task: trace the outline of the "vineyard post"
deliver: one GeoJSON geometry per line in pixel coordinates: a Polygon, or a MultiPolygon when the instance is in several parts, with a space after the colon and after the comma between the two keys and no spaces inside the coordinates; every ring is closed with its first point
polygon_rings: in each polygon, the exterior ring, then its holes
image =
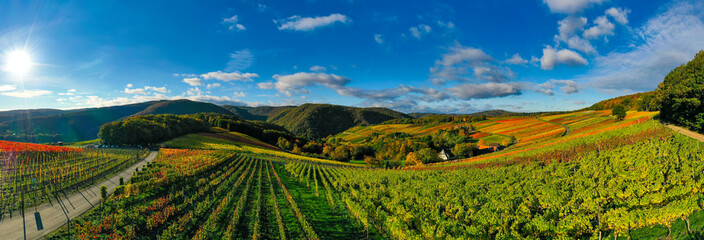
{"type": "Polygon", "coordinates": [[[25,216],[24,211],[24,191],[21,192],[21,198],[20,196],[21,202],[21,208],[22,218],[23,228],[24,240],[26,240],[27,239],[26,232],[25,216]]]}

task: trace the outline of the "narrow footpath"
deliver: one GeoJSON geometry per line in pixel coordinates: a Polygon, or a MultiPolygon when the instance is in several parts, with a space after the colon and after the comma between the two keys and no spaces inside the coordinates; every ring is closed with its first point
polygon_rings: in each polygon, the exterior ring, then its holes
{"type": "Polygon", "coordinates": [[[99,205],[100,201],[100,187],[105,185],[110,196],[119,184],[119,178],[124,178],[125,183],[129,182],[136,168],[141,168],[151,161],[155,159],[157,152],[153,151],[148,157],[141,161],[114,175],[110,178],[104,181],[76,192],[69,196],[64,196],[53,200],[53,205],[50,203],[45,203],[40,206],[25,209],[25,226],[23,229],[23,218],[20,216],[4,220],[0,222],[0,239],[24,239],[25,234],[24,230],[26,227],[26,239],[40,239],[55,230],[61,227],[67,223],[70,218],[72,220],[94,207],[99,205]],[[37,216],[39,216],[44,229],[38,229],[37,216]]]}
{"type": "Polygon", "coordinates": [[[689,130],[681,127],[669,124],[665,124],[665,126],[679,133],[687,136],[700,141],[704,142],[704,135],[689,130]]]}

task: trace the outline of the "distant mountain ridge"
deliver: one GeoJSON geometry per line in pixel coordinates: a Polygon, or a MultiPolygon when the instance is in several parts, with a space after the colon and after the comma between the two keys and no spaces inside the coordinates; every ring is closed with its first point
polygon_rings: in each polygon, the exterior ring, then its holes
{"type": "Polygon", "coordinates": [[[44,111],[45,115],[27,118],[11,119],[0,123],[0,139],[30,142],[48,142],[61,141],[68,142],[88,140],[97,138],[97,134],[101,126],[106,123],[119,120],[128,116],[154,114],[189,114],[205,112],[212,112],[233,115],[227,110],[214,104],[198,102],[187,100],[175,100],[171,101],[164,100],[160,101],[154,101],[118,106],[81,109],[66,111],[44,111]]]}
{"type": "Polygon", "coordinates": [[[234,114],[232,112],[220,106],[210,103],[198,102],[182,99],[183,100],[164,101],[155,103],[151,105],[145,109],[139,112],[134,114],[135,116],[139,115],[162,114],[172,114],[181,115],[205,112],[210,113],[208,112],[230,115],[234,114]]]}
{"type": "Polygon", "coordinates": [[[23,109],[19,110],[1,111],[0,114],[0,123],[10,121],[30,118],[35,117],[54,115],[76,111],[77,110],[71,110],[49,109],[23,109]]]}
{"type": "Polygon", "coordinates": [[[353,126],[378,124],[391,119],[410,118],[414,118],[406,114],[385,108],[360,108],[326,104],[304,104],[300,106],[283,110],[273,117],[268,119],[269,122],[281,125],[296,135],[302,136],[314,139],[336,134],[344,131],[353,126]]]}
{"type": "Polygon", "coordinates": [[[240,106],[224,105],[222,107],[228,110],[241,118],[245,120],[266,121],[270,118],[275,116],[286,109],[294,108],[297,106],[264,106],[256,107],[240,106]]]}

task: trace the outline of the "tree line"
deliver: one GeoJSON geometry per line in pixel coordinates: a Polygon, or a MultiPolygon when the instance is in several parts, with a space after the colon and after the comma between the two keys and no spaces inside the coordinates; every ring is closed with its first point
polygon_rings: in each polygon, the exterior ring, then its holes
{"type": "Polygon", "coordinates": [[[249,121],[243,120],[233,115],[229,115],[213,113],[196,113],[198,114],[182,115],[166,114],[137,116],[131,117],[118,121],[104,124],[101,128],[98,135],[106,145],[140,145],[144,146],[151,145],[192,133],[204,132],[209,131],[209,127],[218,127],[230,131],[243,133],[271,144],[276,144],[279,138],[284,138],[294,140],[295,136],[279,125],[260,121],[249,121]]]}
{"type": "Polygon", "coordinates": [[[148,115],[129,117],[119,121],[107,123],[102,126],[98,134],[103,143],[110,145],[140,145],[144,146],[154,144],[185,135],[186,134],[207,131],[210,126],[204,121],[185,115],[181,116],[172,114],[161,114],[157,115],[148,115]]]}

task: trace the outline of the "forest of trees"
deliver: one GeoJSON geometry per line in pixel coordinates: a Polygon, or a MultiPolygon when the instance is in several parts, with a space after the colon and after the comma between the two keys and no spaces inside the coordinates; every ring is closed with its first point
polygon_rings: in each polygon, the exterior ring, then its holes
{"type": "Polygon", "coordinates": [[[207,131],[210,126],[204,121],[184,115],[182,116],[171,114],[160,114],[158,115],[147,115],[130,117],[123,120],[104,124],[99,131],[98,135],[106,145],[150,145],[181,136],[186,134],[207,131]]]}
{"type": "Polygon", "coordinates": [[[258,121],[251,121],[243,120],[236,116],[213,113],[198,113],[196,114],[186,115],[195,119],[199,119],[209,124],[210,126],[223,128],[229,131],[243,133],[273,145],[276,144],[279,138],[284,138],[290,140],[295,140],[296,138],[293,134],[283,127],[273,123],[258,121]]]}
{"type": "Polygon", "coordinates": [[[655,97],[661,106],[660,111],[660,117],[664,120],[669,121],[699,132],[704,132],[704,51],[700,51],[693,60],[672,70],[666,77],[655,92],[655,97]]]}
{"type": "Polygon", "coordinates": [[[295,136],[279,125],[260,121],[249,121],[243,120],[233,115],[229,115],[214,113],[199,113],[187,115],[177,115],[169,114],[149,115],[130,117],[123,120],[109,123],[102,126],[98,135],[105,144],[114,145],[151,145],[182,136],[186,134],[208,131],[210,127],[219,127],[230,131],[243,133],[253,137],[272,144],[276,144],[278,139],[282,137],[286,139],[295,140],[295,136]]]}

